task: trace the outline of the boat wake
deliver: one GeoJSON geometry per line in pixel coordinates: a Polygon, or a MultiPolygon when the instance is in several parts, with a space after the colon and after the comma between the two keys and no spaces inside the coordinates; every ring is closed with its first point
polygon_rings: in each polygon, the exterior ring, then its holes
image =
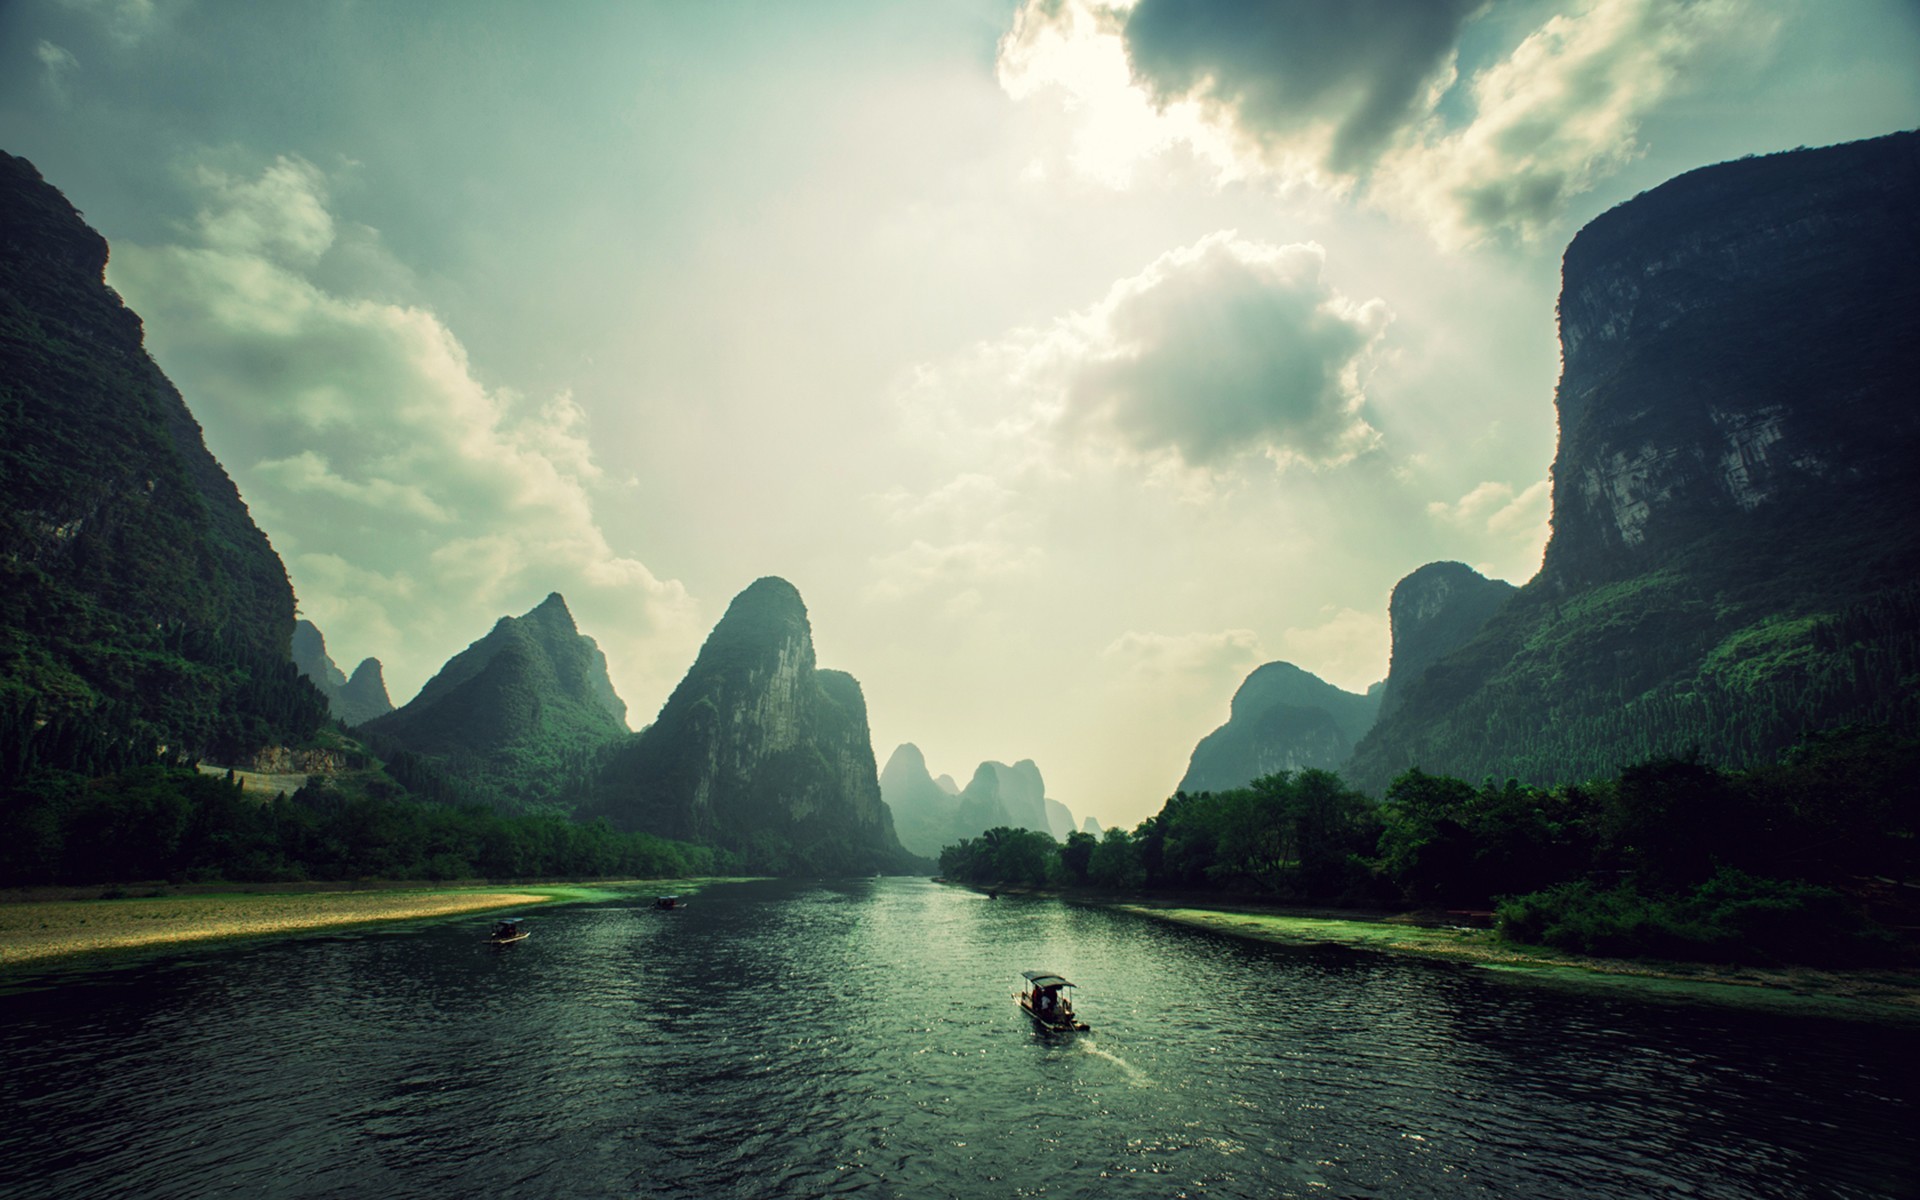
{"type": "Polygon", "coordinates": [[[1129,1084],[1134,1087],[1145,1088],[1153,1086],[1152,1082],[1147,1076],[1125,1060],[1092,1044],[1088,1039],[1083,1038],[1076,1041],[1075,1046],[1083,1052],[1095,1056],[1112,1063],[1124,1073],[1129,1084]]]}

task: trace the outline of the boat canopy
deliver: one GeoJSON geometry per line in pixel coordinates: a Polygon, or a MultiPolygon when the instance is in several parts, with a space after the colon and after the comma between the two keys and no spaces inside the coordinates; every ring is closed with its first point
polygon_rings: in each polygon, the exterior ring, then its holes
{"type": "Polygon", "coordinates": [[[1057,974],[1043,971],[1026,971],[1021,974],[1034,988],[1045,989],[1076,986],[1057,974]]]}

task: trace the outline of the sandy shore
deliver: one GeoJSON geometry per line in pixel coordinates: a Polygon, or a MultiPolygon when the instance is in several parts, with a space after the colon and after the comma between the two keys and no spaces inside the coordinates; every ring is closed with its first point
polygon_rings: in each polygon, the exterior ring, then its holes
{"type": "Polygon", "coordinates": [[[230,938],[282,934],[378,923],[439,917],[543,903],[556,898],[554,890],[419,889],[283,894],[184,895],[126,899],[32,901],[0,905],[0,969],[101,952],[230,938]]]}
{"type": "Polygon", "coordinates": [[[1461,962],[1493,971],[1510,980],[1600,991],[1626,991],[1645,998],[1725,1004],[1858,1019],[1920,1022],[1920,970],[1895,968],[1842,970],[1721,966],[1656,961],[1591,958],[1505,942],[1488,929],[1428,924],[1404,918],[1290,914],[1249,909],[1106,902],[1102,906],[1227,934],[1283,944],[1331,944],[1461,962]]]}

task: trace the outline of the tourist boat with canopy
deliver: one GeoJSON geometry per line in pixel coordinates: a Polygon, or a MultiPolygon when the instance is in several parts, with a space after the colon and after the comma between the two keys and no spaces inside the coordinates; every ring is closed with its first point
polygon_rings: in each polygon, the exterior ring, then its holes
{"type": "Polygon", "coordinates": [[[1070,991],[1075,985],[1058,974],[1045,971],[1024,971],[1021,976],[1023,987],[1014,995],[1017,1002],[1041,1027],[1055,1031],[1087,1031],[1091,1027],[1075,1018],[1070,991]]]}
{"type": "Polygon", "coordinates": [[[496,945],[506,945],[526,939],[529,935],[529,931],[523,927],[522,918],[511,918],[497,921],[493,926],[487,938],[490,943],[496,945]]]}

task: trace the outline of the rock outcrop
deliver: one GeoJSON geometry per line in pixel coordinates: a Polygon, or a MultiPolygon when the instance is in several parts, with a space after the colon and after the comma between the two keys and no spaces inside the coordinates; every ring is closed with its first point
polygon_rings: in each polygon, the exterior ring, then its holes
{"type": "Polygon", "coordinates": [[[1381,698],[1377,689],[1360,696],[1339,688],[1290,663],[1276,662],[1263,665],[1250,674],[1232,698],[1229,721],[1199,741],[1177,790],[1191,794],[1237,788],[1271,773],[1314,768],[1332,770],[1343,765],[1372,723],[1381,698]]]}
{"type": "Polygon", "coordinates": [[[1398,581],[1390,596],[1389,607],[1391,650],[1389,673],[1378,701],[1380,719],[1396,709],[1399,697],[1421,677],[1432,664],[1469,642],[1518,589],[1505,581],[1488,579],[1460,562],[1438,562],[1425,565],[1398,581]]]}
{"type": "Polygon", "coordinates": [[[608,679],[605,657],[592,639],[579,633],[563,598],[556,592],[520,618],[502,617],[488,634],[452,658],[406,705],[363,726],[364,733],[381,749],[396,748],[433,759],[479,797],[509,808],[573,804],[597,753],[628,736],[624,706],[608,679]]]}
{"type": "Polygon", "coordinates": [[[327,652],[323,634],[312,622],[302,619],[296,623],[291,646],[292,657],[299,670],[326,696],[332,716],[349,725],[358,725],[395,710],[386,690],[381,665],[376,658],[363,659],[350,678],[341,671],[327,652]]]}
{"type": "Polygon", "coordinates": [[[1920,700],[1912,668],[1920,646],[1920,407],[1913,403],[1920,342],[1920,133],[1722,164],[1681,176],[1595,219],[1565,253],[1560,313],[1563,354],[1552,534],[1540,574],[1492,615],[1481,633],[1412,680],[1355,754],[1350,777],[1375,790],[1410,765],[1476,779],[1489,775],[1549,782],[1606,774],[1654,754],[1695,750],[1729,767],[1769,761],[1805,732],[1856,721],[1920,729],[1920,700]]]}
{"type": "Polygon", "coordinates": [[[897,840],[891,815],[882,800],[862,691],[850,674],[817,668],[808,615],[798,592],[785,580],[767,576],[737,595],[653,724],[622,747],[599,774],[594,809],[620,827],[721,847],[738,856],[746,869],[780,874],[908,869],[916,865],[897,840]]]}
{"type": "Polygon", "coordinates": [[[281,562],[205,442],[183,399],[145,352],[141,322],[103,282],[108,245],[26,160],[0,153],[0,597],[0,723],[19,733],[4,740],[16,749],[38,741],[40,765],[95,770],[152,760],[157,752],[226,761],[310,736],[325,716],[324,701],[290,663],[295,599],[281,562]]]}

